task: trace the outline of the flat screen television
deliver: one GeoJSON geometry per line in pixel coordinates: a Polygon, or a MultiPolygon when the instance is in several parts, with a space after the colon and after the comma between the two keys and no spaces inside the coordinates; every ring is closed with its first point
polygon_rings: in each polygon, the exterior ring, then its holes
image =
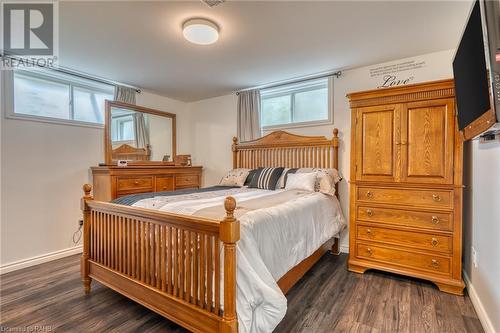
{"type": "Polygon", "coordinates": [[[473,4],[461,39],[453,61],[453,68],[454,76],[459,128],[464,131],[466,139],[472,138],[488,129],[500,120],[500,0],[475,0],[473,4]]]}

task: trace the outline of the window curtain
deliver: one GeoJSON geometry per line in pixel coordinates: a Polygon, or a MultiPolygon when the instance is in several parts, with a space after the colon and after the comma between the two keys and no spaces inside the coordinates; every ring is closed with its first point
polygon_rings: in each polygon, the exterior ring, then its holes
{"type": "Polygon", "coordinates": [[[150,139],[149,132],[144,113],[140,112],[134,112],[134,130],[136,147],[139,148],[147,148],[150,144],[150,139]]]}
{"type": "Polygon", "coordinates": [[[135,105],[136,103],[136,90],[133,88],[118,85],[118,86],[115,87],[115,91],[114,100],[120,102],[122,102],[135,105]]]}
{"type": "Polygon", "coordinates": [[[237,121],[237,130],[239,142],[250,141],[261,137],[260,116],[260,90],[252,90],[240,92],[238,96],[237,121]]]}

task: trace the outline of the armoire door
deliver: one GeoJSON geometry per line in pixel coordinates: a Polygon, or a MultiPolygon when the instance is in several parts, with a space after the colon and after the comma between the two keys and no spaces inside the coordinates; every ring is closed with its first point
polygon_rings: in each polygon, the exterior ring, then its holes
{"type": "Polygon", "coordinates": [[[453,184],[453,162],[455,123],[454,117],[455,107],[453,99],[440,99],[438,100],[433,100],[409,103],[404,106],[402,113],[402,139],[401,143],[402,151],[402,171],[401,176],[403,182],[410,182],[444,184],[453,184]]]}
{"type": "Polygon", "coordinates": [[[385,105],[381,106],[365,107],[357,109],[355,121],[356,131],[355,145],[356,163],[356,179],[359,181],[383,181],[392,182],[399,181],[400,159],[400,150],[397,144],[400,139],[401,109],[401,105],[385,105]]]}

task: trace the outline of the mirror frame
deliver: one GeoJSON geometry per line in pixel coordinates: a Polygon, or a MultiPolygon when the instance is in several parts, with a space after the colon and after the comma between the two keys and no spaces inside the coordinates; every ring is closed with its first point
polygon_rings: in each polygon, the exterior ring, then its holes
{"type": "Polygon", "coordinates": [[[176,154],[176,114],[166,112],[150,108],[135,105],[116,101],[105,100],[105,122],[104,129],[105,165],[117,165],[117,161],[112,159],[111,123],[111,107],[130,109],[137,112],[141,112],[171,118],[172,122],[172,161],[167,162],[161,161],[128,161],[127,165],[143,165],[147,166],[156,165],[175,165],[174,161],[176,154]]]}

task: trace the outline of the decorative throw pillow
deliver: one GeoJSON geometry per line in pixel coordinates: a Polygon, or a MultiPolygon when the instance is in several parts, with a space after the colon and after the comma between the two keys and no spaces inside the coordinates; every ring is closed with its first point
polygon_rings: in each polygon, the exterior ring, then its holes
{"type": "Polygon", "coordinates": [[[250,183],[249,188],[256,188],[270,190],[275,190],[278,180],[283,172],[284,168],[281,167],[277,168],[258,168],[250,183]]]}
{"type": "Polygon", "coordinates": [[[251,170],[250,170],[248,175],[244,183],[244,186],[249,186],[253,177],[257,171],[257,169],[253,169],[251,170]]]}
{"type": "Polygon", "coordinates": [[[284,189],[286,185],[288,175],[290,174],[294,174],[299,169],[297,168],[284,168],[284,170],[277,183],[276,188],[277,189],[284,189]]]}
{"type": "Polygon", "coordinates": [[[219,185],[224,186],[243,186],[244,183],[247,178],[250,171],[250,169],[240,168],[236,169],[234,169],[228,172],[221,180],[219,184],[219,185]]]}
{"type": "Polygon", "coordinates": [[[302,168],[298,170],[297,169],[297,173],[306,173],[315,172],[317,177],[316,178],[315,191],[323,193],[328,195],[335,196],[335,184],[343,178],[339,174],[337,170],[332,168],[331,169],[315,168],[302,168]]]}
{"type": "Polygon", "coordinates": [[[285,189],[288,190],[293,190],[291,189],[313,192],[315,191],[315,186],[317,175],[314,171],[311,173],[298,173],[288,175],[286,184],[285,189]]]}

